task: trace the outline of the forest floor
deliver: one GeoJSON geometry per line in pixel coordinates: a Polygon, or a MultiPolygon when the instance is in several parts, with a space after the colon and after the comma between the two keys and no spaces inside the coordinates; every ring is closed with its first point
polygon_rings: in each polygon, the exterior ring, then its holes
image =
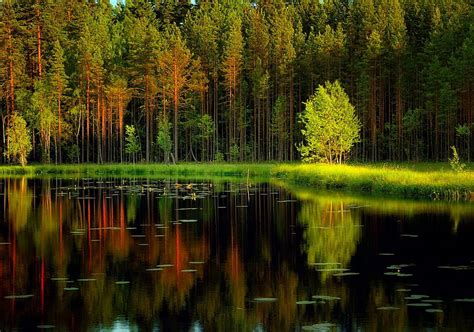
{"type": "Polygon", "coordinates": [[[413,198],[467,199],[474,198],[474,164],[468,164],[466,169],[462,172],[453,172],[448,163],[388,163],[337,165],[290,163],[181,163],[176,165],[156,164],[109,164],[101,165],[91,164],[69,165],[32,165],[24,167],[16,166],[0,166],[0,177],[14,177],[18,176],[37,177],[144,177],[156,179],[166,177],[179,177],[185,179],[198,179],[254,181],[264,181],[277,180],[321,189],[340,190],[352,192],[394,195],[413,198]]]}

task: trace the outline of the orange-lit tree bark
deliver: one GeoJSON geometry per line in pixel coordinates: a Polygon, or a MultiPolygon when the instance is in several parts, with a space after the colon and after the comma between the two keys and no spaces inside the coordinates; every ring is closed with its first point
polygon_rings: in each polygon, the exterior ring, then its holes
{"type": "MultiPolygon", "coordinates": [[[[241,120],[241,115],[239,110],[241,110],[239,89],[241,85],[243,60],[243,47],[242,24],[240,18],[231,16],[229,19],[231,25],[226,37],[227,41],[224,50],[224,57],[222,65],[222,69],[224,78],[224,83],[227,92],[228,120],[227,151],[230,153],[232,148],[237,146],[241,152],[244,148],[243,144],[243,138],[240,133],[240,127],[244,125],[241,120]]],[[[236,157],[231,155],[230,158],[236,157]]]]}
{"type": "Polygon", "coordinates": [[[52,87],[55,91],[55,97],[57,105],[57,123],[57,160],[60,164],[62,161],[62,123],[63,119],[62,114],[62,105],[63,95],[67,87],[67,77],[65,72],[64,63],[64,52],[59,41],[56,41],[54,45],[52,61],[50,73],[50,79],[52,87]]]}
{"type": "Polygon", "coordinates": [[[182,102],[190,91],[197,91],[201,90],[202,86],[206,84],[205,77],[201,74],[199,61],[192,58],[192,54],[186,45],[177,26],[171,26],[168,32],[168,44],[165,50],[159,59],[160,63],[160,82],[163,86],[164,98],[172,101],[173,107],[173,141],[174,151],[173,156],[176,162],[180,159],[179,150],[179,138],[178,134],[179,118],[179,113],[182,102]]]}

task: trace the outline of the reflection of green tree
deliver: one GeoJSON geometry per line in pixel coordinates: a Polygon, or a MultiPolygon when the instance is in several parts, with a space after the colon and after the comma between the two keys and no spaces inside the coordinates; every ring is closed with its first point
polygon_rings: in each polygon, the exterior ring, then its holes
{"type": "Polygon", "coordinates": [[[7,188],[8,205],[8,214],[9,218],[14,226],[15,231],[17,232],[23,229],[26,225],[28,221],[29,216],[31,212],[33,196],[31,191],[28,187],[26,178],[22,177],[21,179],[15,180],[17,179],[8,180],[7,188]]]}
{"type": "MultiPolygon", "coordinates": [[[[322,266],[318,266],[318,268],[334,268],[339,267],[346,268],[355,252],[360,236],[360,226],[358,226],[360,217],[356,211],[348,210],[346,206],[340,201],[335,201],[327,199],[316,198],[312,200],[303,201],[299,216],[299,221],[306,225],[304,236],[306,243],[305,248],[309,264],[320,263],[340,263],[340,265],[322,266]]],[[[324,281],[329,274],[325,272],[321,274],[324,281]]]]}
{"type": "Polygon", "coordinates": [[[127,197],[127,221],[128,223],[132,223],[136,218],[137,214],[137,210],[140,204],[140,196],[135,194],[132,194],[127,197]]]}

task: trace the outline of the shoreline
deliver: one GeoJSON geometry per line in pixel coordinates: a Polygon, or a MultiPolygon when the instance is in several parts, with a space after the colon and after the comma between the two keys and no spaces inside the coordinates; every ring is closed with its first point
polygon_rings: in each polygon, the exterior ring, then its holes
{"type": "Polygon", "coordinates": [[[360,193],[365,194],[377,194],[410,198],[464,200],[469,200],[474,193],[474,171],[469,170],[457,173],[449,169],[449,165],[445,163],[393,164],[363,164],[342,165],[287,163],[272,163],[182,163],[174,165],[160,164],[84,164],[48,165],[40,164],[23,167],[19,166],[0,166],[0,177],[5,178],[23,176],[30,178],[53,177],[76,177],[80,176],[103,177],[142,177],[157,178],[161,177],[212,178],[251,180],[268,181],[273,179],[318,189],[360,193]]]}

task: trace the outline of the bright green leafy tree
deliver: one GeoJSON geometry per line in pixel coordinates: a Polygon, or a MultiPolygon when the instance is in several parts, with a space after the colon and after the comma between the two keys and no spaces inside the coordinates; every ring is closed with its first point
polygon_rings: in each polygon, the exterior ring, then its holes
{"type": "Polygon", "coordinates": [[[7,149],[5,155],[9,160],[18,162],[24,167],[27,163],[27,157],[32,150],[32,146],[31,142],[29,129],[27,127],[26,122],[18,113],[14,113],[10,118],[9,125],[6,132],[7,136],[7,149]]]}
{"type": "Polygon", "coordinates": [[[132,125],[126,125],[125,129],[126,133],[125,144],[125,153],[131,156],[133,163],[137,162],[136,161],[136,155],[141,151],[141,147],[138,135],[137,135],[135,127],[132,125]]]}
{"type": "Polygon", "coordinates": [[[342,163],[348,153],[354,144],[359,141],[359,133],[361,125],[354,108],[351,104],[347,95],[341,86],[338,81],[334,83],[327,82],[324,86],[319,86],[314,95],[305,103],[306,107],[301,116],[301,121],[304,127],[302,131],[305,140],[300,146],[299,150],[305,162],[315,162],[320,161],[332,163],[342,163]]]}
{"type": "Polygon", "coordinates": [[[160,116],[158,125],[157,144],[162,151],[163,151],[164,157],[164,161],[169,164],[169,158],[172,148],[172,143],[173,143],[171,139],[170,132],[171,125],[166,116],[160,116]]]}

